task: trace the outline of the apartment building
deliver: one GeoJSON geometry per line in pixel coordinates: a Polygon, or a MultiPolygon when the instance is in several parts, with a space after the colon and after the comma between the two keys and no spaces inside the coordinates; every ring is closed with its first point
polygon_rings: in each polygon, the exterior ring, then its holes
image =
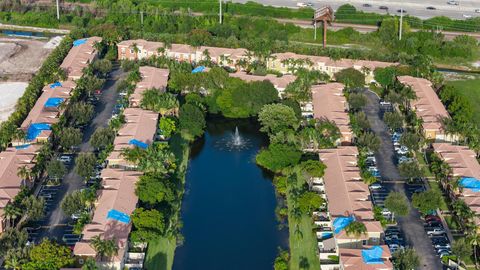
{"type": "Polygon", "coordinates": [[[166,92],[167,82],[168,82],[169,70],[146,66],[140,66],[139,71],[141,76],[141,80],[137,84],[135,88],[133,93],[130,95],[129,99],[130,107],[139,107],[145,91],[153,88],[158,90],[162,92],[166,92]]]}
{"type": "Polygon", "coordinates": [[[135,40],[128,40],[120,42],[117,46],[118,48],[118,59],[122,60],[125,59],[133,60],[149,58],[149,57],[162,55],[164,46],[165,47],[164,43],[160,42],[156,42],[148,41],[141,39],[135,40]]]}
{"type": "Polygon", "coordinates": [[[296,80],[296,76],[287,74],[279,77],[275,75],[271,74],[267,74],[266,76],[260,76],[247,74],[246,72],[241,71],[233,73],[229,73],[230,77],[234,77],[248,82],[257,81],[262,81],[267,80],[271,82],[277,90],[279,94],[280,97],[282,97],[284,93],[284,91],[288,84],[296,80]]]}
{"type": "Polygon", "coordinates": [[[0,153],[0,227],[0,232],[4,231],[8,225],[4,216],[4,209],[15,197],[21,190],[22,186],[30,186],[31,183],[26,182],[26,181],[17,175],[20,168],[25,166],[29,169],[33,168],[37,151],[39,150],[40,146],[36,145],[28,145],[21,147],[10,147],[0,153]]]}
{"type": "Polygon", "coordinates": [[[83,69],[85,68],[96,59],[98,53],[95,47],[95,44],[102,41],[102,38],[98,37],[91,37],[82,39],[73,42],[73,46],[64,60],[60,67],[65,70],[69,79],[74,80],[80,79],[83,74],[83,69]]]}
{"type": "Polygon", "coordinates": [[[98,193],[98,199],[95,205],[95,211],[91,222],[83,228],[81,241],[77,242],[73,251],[76,256],[87,257],[96,257],[97,253],[94,248],[90,245],[90,241],[97,235],[101,235],[102,239],[114,239],[118,250],[117,255],[112,258],[99,258],[99,264],[105,269],[123,269],[125,262],[128,258],[129,254],[128,250],[129,246],[128,239],[132,225],[130,217],[136,207],[138,199],[135,193],[135,185],[142,173],[137,171],[130,171],[108,168],[103,170],[101,174],[102,182],[102,187],[98,193]]]}
{"type": "Polygon", "coordinates": [[[460,185],[464,187],[454,194],[450,194],[453,199],[459,198],[463,200],[477,216],[475,220],[477,226],[480,226],[480,194],[479,190],[471,186],[471,182],[475,183],[477,181],[480,186],[480,165],[476,158],[476,153],[468,148],[467,146],[453,145],[449,143],[433,143],[432,146],[435,153],[437,153],[440,158],[449,165],[452,171],[452,177],[460,177],[460,185]]]}
{"type": "Polygon", "coordinates": [[[134,168],[133,164],[125,160],[122,155],[123,149],[136,147],[147,148],[154,140],[157,131],[158,113],[137,108],[126,108],[123,113],[125,117],[126,122],[118,132],[114,142],[114,148],[107,159],[109,166],[119,168],[134,168]]]}
{"type": "Polygon", "coordinates": [[[122,156],[123,149],[137,147],[145,149],[153,143],[156,134],[159,115],[154,112],[137,108],[126,108],[123,113],[126,123],[120,128],[114,141],[114,148],[107,159],[109,167],[101,171],[102,187],[98,193],[98,199],[95,206],[92,222],[84,227],[81,240],[74,246],[74,255],[82,257],[97,257],[97,264],[106,269],[123,269],[123,267],[143,267],[144,253],[129,252],[131,245],[128,240],[132,225],[130,217],[137,205],[138,198],[135,194],[135,184],[143,173],[136,170],[136,166],[122,156]],[[103,239],[114,239],[119,249],[118,254],[111,258],[98,258],[96,252],[89,243],[95,236],[99,236],[103,239]]]}
{"type": "Polygon", "coordinates": [[[408,76],[399,76],[397,78],[399,82],[407,86],[410,86],[416,95],[416,99],[412,101],[412,106],[416,113],[416,115],[422,119],[422,126],[425,138],[433,140],[437,142],[450,142],[455,140],[455,136],[446,134],[442,124],[441,119],[450,117],[448,113],[432,87],[432,83],[425,79],[408,76]]]}
{"type": "MultiPolygon", "coordinates": [[[[160,50],[164,44],[157,42],[153,42],[142,40],[128,40],[118,43],[118,51],[120,60],[126,59],[130,60],[143,59],[155,55],[164,55],[170,58],[180,61],[185,61],[197,63],[208,58],[213,62],[220,65],[238,69],[238,65],[240,61],[253,61],[254,57],[250,55],[246,49],[240,48],[235,49],[229,48],[212,47],[202,46],[198,48],[184,44],[173,44],[160,50]]],[[[290,52],[273,54],[267,62],[267,67],[285,74],[291,73],[291,67],[301,67],[318,70],[327,73],[331,78],[337,72],[343,69],[350,68],[354,68],[362,72],[366,75],[366,83],[374,82],[374,76],[373,71],[377,68],[383,68],[397,64],[377,61],[344,59],[334,60],[328,57],[320,56],[302,55],[290,52]],[[298,64],[304,60],[302,64],[298,64]]]]}
{"type": "Polygon", "coordinates": [[[314,118],[319,119],[323,118],[335,122],[341,133],[341,137],[338,142],[339,144],[346,145],[351,145],[354,136],[350,124],[350,119],[348,113],[348,103],[343,93],[344,85],[340,83],[329,83],[325,84],[312,86],[312,91],[313,113],[314,118]]]}
{"type": "Polygon", "coordinates": [[[327,201],[327,208],[316,213],[314,219],[318,229],[316,233],[320,241],[319,246],[321,265],[322,270],[339,269],[394,269],[389,259],[391,255],[388,247],[381,245],[381,238],[383,234],[383,229],[380,223],[374,219],[373,208],[368,185],[363,182],[357,162],[358,150],[353,146],[341,146],[334,149],[323,149],[319,151],[319,158],[326,166],[325,174],[322,179],[317,179],[317,184],[324,187],[322,195],[327,201]],[[366,228],[366,233],[359,236],[346,234],[344,228],[353,221],[362,222],[366,228]],[[370,252],[373,247],[377,253],[377,260],[374,264],[364,259],[361,254],[370,252]],[[339,264],[330,261],[330,256],[339,256],[339,264]]]}
{"type": "Polygon", "coordinates": [[[273,60],[268,61],[268,68],[276,70],[285,73],[291,73],[290,69],[300,67],[317,70],[325,73],[332,77],[338,72],[344,69],[353,68],[360,71],[366,75],[366,83],[374,82],[374,76],[373,71],[377,68],[384,68],[390,66],[396,65],[396,63],[392,63],[376,61],[344,59],[336,60],[323,56],[302,55],[290,52],[282,53],[273,54],[273,60]]]}
{"type": "Polygon", "coordinates": [[[45,86],[42,93],[26,118],[19,128],[24,131],[26,135],[25,140],[18,140],[12,141],[13,145],[19,145],[29,143],[43,142],[49,139],[51,132],[51,126],[59,121],[60,116],[63,114],[65,106],[64,105],[68,100],[72,91],[76,87],[76,83],[70,80],[58,82],[45,86]]]}

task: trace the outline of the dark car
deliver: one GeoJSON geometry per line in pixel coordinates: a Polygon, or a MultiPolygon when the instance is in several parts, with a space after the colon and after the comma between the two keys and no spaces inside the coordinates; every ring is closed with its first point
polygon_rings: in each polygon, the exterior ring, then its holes
{"type": "Polygon", "coordinates": [[[402,10],[403,10],[403,12],[403,13],[407,13],[408,12],[404,9],[400,9],[398,9],[397,12],[400,13],[402,12],[402,10]]]}
{"type": "Polygon", "coordinates": [[[426,222],[435,221],[439,222],[441,221],[440,217],[439,217],[435,215],[426,215],[428,216],[424,216],[426,217],[424,218],[426,222]]]}
{"type": "Polygon", "coordinates": [[[428,10],[436,10],[436,8],[432,6],[429,6],[425,8],[428,10]]]}
{"type": "Polygon", "coordinates": [[[371,5],[367,3],[366,3],[361,6],[365,7],[371,7],[371,5]]]}
{"type": "Polygon", "coordinates": [[[380,6],[379,9],[383,10],[387,10],[390,9],[386,6],[380,6]]]}

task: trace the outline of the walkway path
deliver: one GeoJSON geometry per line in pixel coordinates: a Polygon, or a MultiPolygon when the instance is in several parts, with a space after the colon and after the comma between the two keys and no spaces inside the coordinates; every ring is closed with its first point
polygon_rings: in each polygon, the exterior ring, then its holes
{"type": "MultiPolygon", "coordinates": [[[[65,216],[60,206],[63,198],[68,194],[85,187],[83,179],[74,172],[74,161],[73,163],[68,169],[68,171],[59,188],[59,192],[54,199],[51,212],[47,214],[46,218],[39,224],[42,228],[36,240],[40,240],[45,237],[59,241],[61,241],[70,218],[65,216]]],[[[115,66],[104,86],[98,103],[96,104],[95,109],[96,115],[88,127],[84,129],[82,144],[80,146],[80,152],[88,152],[93,150],[89,143],[90,138],[96,129],[107,126],[118,96],[117,89],[120,79],[125,76],[124,72],[117,66],[115,66]]]]}
{"type": "MultiPolygon", "coordinates": [[[[380,149],[376,154],[377,166],[380,171],[383,181],[383,185],[387,190],[387,192],[394,191],[406,194],[411,203],[412,187],[401,182],[401,177],[394,162],[394,149],[388,129],[381,117],[381,112],[379,106],[379,99],[377,95],[370,91],[365,91],[368,101],[367,105],[364,109],[370,124],[372,130],[382,141],[380,149]]],[[[421,261],[421,269],[436,270],[443,269],[440,259],[436,256],[435,251],[423,227],[423,222],[420,218],[420,213],[410,205],[411,210],[408,216],[397,218],[398,224],[405,236],[406,243],[414,248],[419,256],[421,261]]]]}

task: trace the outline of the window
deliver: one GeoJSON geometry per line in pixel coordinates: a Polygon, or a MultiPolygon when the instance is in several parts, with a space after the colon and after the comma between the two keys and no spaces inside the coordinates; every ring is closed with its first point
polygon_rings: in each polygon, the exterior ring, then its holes
{"type": "Polygon", "coordinates": [[[365,245],[367,245],[367,240],[362,240],[362,244],[365,245]]]}
{"type": "Polygon", "coordinates": [[[130,49],[130,53],[134,53],[134,50],[132,49],[130,49]]]}

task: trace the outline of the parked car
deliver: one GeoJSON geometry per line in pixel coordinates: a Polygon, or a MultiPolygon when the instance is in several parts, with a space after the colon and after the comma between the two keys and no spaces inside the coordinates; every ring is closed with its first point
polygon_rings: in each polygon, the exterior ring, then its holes
{"type": "Polygon", "coordinates": [[[408,147],[404,146],[400,146],[402,147],[398,148],[398,150],[396,150],[397,154],[402,155],[404,155],[408,153],[409,151],[408,147]]]}
{"type": "Polygon", "coordinates": [[[446,2],[448,3],[446,4],[451,5],[459,5],[459,2],[452,0],[450,0],[446,2]]]}
{"type": "Polygon", "coordinates": [[[472,18],[472,15],[467,14],[463,14],[463,18],[468,19],[472,18]]]}
{"type": "Polygon", "coordinates": [[[398,163],[401,164],[406,162],[410,162],[414,160],[411,158],[409,158],[405,156],[400,156],[398,159],[398,163]]]}
{"type": "Polygon", "coordinates": [[[63,163],[67,163],[65,164],[71,163],[72,159],[70,156],[63,155],[59,157],[58,156],[57,160],[62,162],[63,163]]]}
{"type": "Polygon", "coordinates": [[[365,7],[371,7],[371,5],[367,3],[366,3],[361,6],[365,7]]]}
{"type": "Polygon", "coordinates": [[[430,10],[436,10],[436,8],[432,6],[429,6],[425,9],[430,10]]]}
{"type": "Polygon", "coordinates": [[[381,213],[383,216],[391,216],[392,214],[393,213],[386,208],[384,208],[381,213]]]}
{"type": "Polygon", "coordinates": [[[480,9],[475,9],[475,13],[480,13],[480,9]]]}
{"type": "Polygon", "coordinates": [[[383,10],[387,10],[390,9],[386,6],[379,6],[379,9],[383,10]]]}
{"type": "Polygon", "coordinates": [[[429,221],[426,223],[426,227],[434,227],[443,228],[443,226],[441,222],[437,221],[429,221]]]}
{"type": "Polygon", "coordinates": [[[392,235],[385,236],[385,241],[395,241],[393,240],[399,241],[403,241],[403,238],[399,236],[401,235],[396,234],[392,235]]]}
{"type": "Polygon", "coordinates": [[[440,217],[439,217],[435,215],[426,215],[424,218],[426,222],[432,221],[436,221],[440,222],[441,221],[440,217]]]}
{"type": "Polygon", "coordinates": [[[448,243],[437,243],[439,244],[434,244],[434,248],[438,250],[443,249],[450,249],[451,247],[452,246],[448,243]]]}
{"type": "Polygon", "coordinates": [[[407,13],[408,12],[404,9],[398,9],[397,12],[400,13],[403,11],[403,13],[407,13]]]}
{"type": "Polygon", "coordinates": [[[445,232],[443,228],[439,227],[428,227],[430,228],[426,228],[426,232],[428,236],[438,235],[442,235],[446,233],[445,232]]]}
{"type": "Polygon", "coordinates": [[[303,2],[299,2],[295,5],[298,7],[307,7],[307,4],[303,2]]]}
{"type": "Polygon", "coordinates": [[[382,187],[382,185],[378,183],[373,183],[375,184],[372,184],[368,187],[372,190],[375,190],[383,188],[382,187]]]}

